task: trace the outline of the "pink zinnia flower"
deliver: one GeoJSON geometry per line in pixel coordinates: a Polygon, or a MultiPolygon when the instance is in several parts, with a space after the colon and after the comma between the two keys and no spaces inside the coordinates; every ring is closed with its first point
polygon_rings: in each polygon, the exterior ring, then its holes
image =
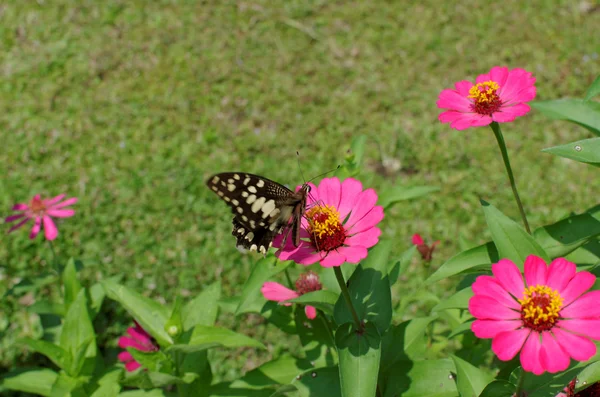
{"type": "Polygon", "coordinates": [[[460,81],[455,84],[455,89],[445,89],[440,94],[436,105],[442,109],[449,109],[439,114],[439,120],[443,123],[451,123],[450,127],[461,130],[471,127],[490,125],[493,121],[500,123],[513,121],[516,117],[524,115],[530,111],[530,107],[524,103],[534,99],[536,95],[535,80],[531,73],[519,68],[510,70],[506,67],[496,67],[492,68],[488,74],[478,75],[475,85],[469,81],[460,81]]]}
{"type": "MultiPolygon", "coordinates": [[[[130,347],[137,350],[145,352],[152,352],[158,350],[158,345],[155,343],[153,338],[135,321],[135,327],[131,327],[126,330],[129,336],[121,336],[118,341],[118,346],[124,349],[130,347]]],[[[118,358],[121,362],[125,363],[125,367],[128,372],[134,371],[141,366],[128,351],[124,351],[118,354],[118,358]]]]}
{"type": "Polygon", "coordinates": [[[343,262],[358,263],[367,256],[367,249],[377,243],[381,230],[375,226],[383,219],[383,207],[375,205],[378,197],[373,189],[363,190],[362,185],[357,179],[349,178],[341,182],[337,177],[323,179],[317,188],[311,183],[311,192],[307,199],[307,210],[302,220],[300,233],[301,241],[298,247],[294,247],[289,237],[285,247],[280,247],[283,236],[278,236],[273,245],[280,248],[275,254],[282,260],[291,260],[304,265],[308,265],[318,262],[325,267],[340,266],[343,262]]]}
{"type": "Polygon", "coordinates": [[[520,352],[520,361],[523,369],[538,375],[546,371],[553,373],[564,370],[569,366],[570,358],[580,361],[589,360],[596,352],[595,344],[589,339],[600,339],[600,291],[585,292],[594,284],[596,277],[586,271],[576,272],[576,265],[562,258],[555,259],[548,267],[542,258],[531,255],[526,258],[524,265],[525,281],[516,265],[508,259],[503,259],[492,266],[493,276],[479,276],[472,286],[474,295],[469,302],[469,310],[476,319],[470,328],[478,338],[492,338],[492,349],[499,359],[505,361],[510,360],[520,352]]]}
{"type": "Polygon", "coordinates": [[[25,225],[29,220],[34,219],[34,225],[29,237],[32,239],[36,237],[40,231],[43,222],[44,233],[47,240],[53,240],[58,236],[58,231],[51,217],[64,218],[73,216],[75,212],[73,209],[65,209],[63,208],[75,204],[78,198],[70,198],[61,202],[65,195],[65,193],[50,199],[41,199],[39,195],[34,196],[29,204],[16,204],[11,210],[21,212],[18,214],[10,216],[5,219],[6,223],[12,222],[19,219],[24,219],[14,226],[8,231],[9,233],[25,225]]]}
{"type": "Polygon", "coordinates": [[[432,258],[432,254],[434,250],[436,245],[437,245],[441,242],[438,240],[434,242],[430,245],[426,244],[423,239],[419,234],[414,234],[412,237],[412,243],[417,246],[417,249],[420,253],[423,259],[430,262],[432,258]]]}
{"type": "MultiPolygon", "coordinates": [[[[294,299],[306,293],[314,291],[321,290],[322,286],[316,273],[310,271],[299,276],[295,284],[296,291],[290,289],[276,282],[265,282],[261,289],[263,296],[268,300],[279,302],[283,302],[292,299],[294,299]]],[[[315,318],[317,313],[315,307],[307,305],[305,307],[305,315],[311,320],[315,318]]],[[[292,305],[290,303],[282,303],[286,306],[292,305]]]]}

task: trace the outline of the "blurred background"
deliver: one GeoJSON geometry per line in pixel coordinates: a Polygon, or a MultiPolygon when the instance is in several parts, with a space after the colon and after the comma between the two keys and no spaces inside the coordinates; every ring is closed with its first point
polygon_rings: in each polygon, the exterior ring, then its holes
{"type": "MultiPolygon", "coordinates": [[[[484,198],[517,221],[518,214],[491,129],[477,128],[459,132],[439,123],[436,102],[439,92],[460,80],[471,80],[497,65],[523,68],[535,74],[539,100],[581,96],[600,71],[600,3],[591,1],[515,1],[489,2],[292,0],[288,1],[38,1],[4,0],[0,6],[0,215],[5,219],[14,203],[28,201],[34,194],[77,196],[76,215],[59,223],[55,250],[63,262],[70,257],[82,259],[82,276],[91,283],[116,274],[144,294],[170,304],[176,296],[191,297],[208,284],[221,278],[226,296],[238,295],[258,255],[240,255],[230,234],[231,212],[203,185],[208,175],[229,170],[256,173],[293,187],[308,179],[343,163],[353,137],[365,135],[365,158],[358,177],[364,186],[380,190],[394,186],[437,185],[441,190],[427,197],[394,205],[381,224],[382,237],[392,239],[396,256],[411,246],[410,236],[418,232],[427,240],[441,240],[430,266],[415,257],[395,295],[421,292],[421,281],[447,259],[465,248],[490,240],[478,199],[484,198]]],[[[598,173],[592,167],[539,152],[543,148],[592,136],[588,131],[567,122],[550,121],[535,111],[503,127],[518,186],[532,227],[551,223],[572,212],[581,212],[598,203],[598,173]]],[[[23,228],[0,239],[0,372],[17,365],[39,364],[39,359],[14,342],[20,337],[40,334],[39,318],[26,309],[43,295],[50,300],[61,293],[45,276],[52,273],[50,246],[41,236],[31,241],[23,228]]],[[[217,379],[230,379],[294,344],[256,315],[236,319],[224,312],[218,323],[271,343],[266,354],[243,350],[223,354],[228,363],[214,369],[217,379]]],[[[102,343],[112,348],[132,319],[107,301],[95,326],[105,332],[102,343]]],[[[396,311],[396,319],[430,309],[426,300],[396,311]]],[[[426,287],[439,297],[452,292],[452,284],[426,287]]]]}

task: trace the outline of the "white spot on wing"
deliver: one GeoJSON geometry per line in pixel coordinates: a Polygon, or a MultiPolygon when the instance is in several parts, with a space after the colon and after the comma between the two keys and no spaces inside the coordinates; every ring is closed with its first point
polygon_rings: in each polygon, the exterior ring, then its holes
{"type": "Polygon", "coordinates": [[[218,183],[219,179],[219,177],[215,175],[212,179],[212,183],[214,184],[218,183]]]}
{"type": "Polygon", "coordinates": [[[216,192],[218,191],[218,188],[215,186],[211,186],[211,189],[216,192]]]}
{"type": "Polygon", "coordinates": [[[244,185],[247,185],[249,183],[250,179],[250,177],[246,176],[243,182],[244,185]]]}
{"type": "Polygon", "coordinates": [[[234,184],[231,183],[227,185],[228,190],[231,192],[233,192],[236,188],[234,184]]]}
{"type": "Polygon", "coordinates": [[[246,199],[247,204],[251,204],[256,200],[256,196],[254,195],[250,195],[247,199],[247,201],[246,199]]]}
{"type": "Polygon", "coordinates": [[[248,189],[249,192],[253,193],[257,193],[257,191],[256,187],[252,186],[249,186],[248,189]]]}
{"type": "Polygon", "coordinates": [[[265,197],[260,197],[253,203],[251,209],[253,213],[257,213],[262,207],[265,202],[265,197]]]}
{"type": "Polygon", "coordinates": [[[249,240],[247,241],[252,241],[253,237],[254,239],[254,234],[253,232],[249,232],[245,237],[245,239],[249,240]]]}
{"type": "Polygon", "coordinates": [[[271,199],[264,204],[261,209],[263,213],[262,216],[262,218],[264,218],[268,217],[275,208],[275,204],[274,200],[271,199]]]}
{"type": "Polygon", "coordinates": [[[237,207],[237,212],[240,214],[244,213],[243,212],[243,208],[241,207],[237,207]]]}
{"type": "Polygon", "coordinates": [[[244,215],[243,214],[242,218],[244,222],[248,222],[248,217],[244,215]]]}
{"type": "Polygon", "coordinates": [[[258,188],[262,188],[264,185],[264,181],[262,180],[258,180],[257,185],[258,188]]]}
{"type": "Polygon", "coordinates": [[[240,180],[240,178],[239,174],[234,174],[233,177],[235,180],[240,180]]]}
{"type": "Polygon", "coordinates": [[[252,244],[250,248],[250,251],[256,251],[258,247],[257,246],[256,244],[252,244]]]}
{"type": "Polygon", "coordinates": [[[231,200],[232,204],[236,206],[240,205],[239,204],[239,201],[235,199],[231,200]]]}
{"type": "Polygon", "coordinates": [[[229,178],[228,181],[228,183],[232,184],[233,182],[234,184],[234,179],[233,178],[229,178]]]}
{"type": "Polygon", "coordinates": [[[225,196],[223,195],[225,194],[221,191],[218,191],[217,194],[221,197],[225,196]]]}
{"type": "Polygon", "coordinates": [[[248,197],[249,194],[247,193],[249,192],[243,191],[242,193],[242,197],[248,197]]]}

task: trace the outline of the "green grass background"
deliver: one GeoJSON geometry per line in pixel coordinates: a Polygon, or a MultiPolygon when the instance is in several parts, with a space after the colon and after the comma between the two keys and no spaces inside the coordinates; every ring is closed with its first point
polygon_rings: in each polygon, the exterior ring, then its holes
{"type": "MultiPolygon", "coordinates": [[[[436,1],[141,1],[37,1],[7,0],[0,7],[0,214],[8,216],[13,203],[28,201],[35,193],[50,196],[62,193],[79,198],[76,216],[60,223],[55,248],[60,258],[77,257],[85,262],[84,276],[91,281],[121,273],[124,281],[148,295],[170,303],[176,295],[191,296],[216,279],[223,280],[226,296],[238,294],[257,256],[243,256],[234,248],[229,211],[203,184],[211,173],[239,170],[260,174],[293,187],[302,182],[296,151],[305,177],[315,176],[342,163],[353,136],[367,135],[365,164],[359,177],[365,186],[378,190],[395,185],[435,185],[442,189],[428,198],[398,204],[387,212],[381,226],[384,237],[395,240],[395,255],[409,247],[412,233],[443,241],[434,255],[433,268],[460,250],[459,239],[475,244],[489,240],[478,199],[485,198],[516,220],[518,215],[493,135],[489,127],[457,132],[438,122],[437,95],[456,81],[473,78],[496,65],[525,68],[537,77],[538,100],[581,96],[600,71],[600,11],[597,3],[573,1],[440,2],[436,1]]],[[[532,227],[550,223],[572,211],[582,211],[598,203],[597,169],[539,152],[543,148],[591,136],[586,130],[564,122],[551,122],[534,112],[503,127],[522,197],[532,227]]],[[[51,252],[42,237],[29,241],[28,230],[21,230],[0,239],[0,294],[20,280],[49,271],[51,252]]],[[[27,314],[15,296],[4,301],[0,318],[0,370],[38,360],[13,343],[17,337],[36,333],[35,316],[27,314]]],[[[269,352],[261,357],[245,352],[222,353],[230,361],[217,369],[217,376],[228,379],[288,347],[284,338],[272,338],[269,352]]],[[[223,315],[221,323],[264,339],[277,333],[254,316],[235,319],[223,315]]],[[[422,264],[416,257],[396,295],[419,292],[422,264]]],[[[125,316],[104,319],[105,340],[115,345],[115,338],[131,321],[125,316]]],[[[439,296],[449,293],[445,286],[427,287],[439,296]]],[[[43,292],[55,296],[56,289],[48,285],[43,292]]]]}

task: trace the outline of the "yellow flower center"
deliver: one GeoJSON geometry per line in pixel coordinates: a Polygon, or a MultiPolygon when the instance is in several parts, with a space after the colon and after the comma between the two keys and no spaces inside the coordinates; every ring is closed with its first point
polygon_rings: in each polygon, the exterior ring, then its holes
{"type": "Polygon", "coordinates": [[[475,99],[472,108],[476,113],[487,115],[490,115],[496,111],[502,106],[502,102],[497,94],[499,87],[498,83],[490,80],[490,81],[475,84],[469,91],[468,99],[469,98],[475,99]]]}
{"type": "Polygon", "coordinates": [[[308,229],[313,246],[319,251],[330,251],[343,245],[346,237],[346,232],[340,221],[339,212],[331,205],[317,205],[306,211],[306,216],[309,222],[309,227],[308,229]]]}
{"type": "Polygon", "coordinates": [[[548,330],[552,328],[559,317],[559,313],[563,305],[563,299],[558,292],[545,285],[537,285],[526,288],[523,293],[523,299],[518,300],[521,305],[521,318],[525,326],[539,332],[548,330]]]}

